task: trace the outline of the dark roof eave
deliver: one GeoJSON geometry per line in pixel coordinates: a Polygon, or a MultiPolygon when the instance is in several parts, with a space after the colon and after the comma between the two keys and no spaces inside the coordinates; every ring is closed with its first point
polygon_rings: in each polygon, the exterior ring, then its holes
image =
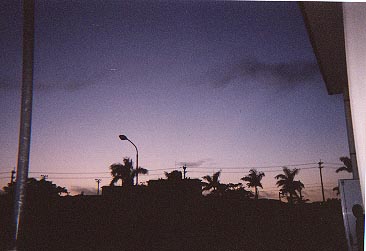
{"type": "Polygon", "coordinates": [[[299,2],[300,7],[311,44],[319,66],[319,68],[326,86],[329,95],[338,94],[342,94],[347,82],[347,70],[345,53],[343,19],[342,3],[308,2],[299,2]]]}

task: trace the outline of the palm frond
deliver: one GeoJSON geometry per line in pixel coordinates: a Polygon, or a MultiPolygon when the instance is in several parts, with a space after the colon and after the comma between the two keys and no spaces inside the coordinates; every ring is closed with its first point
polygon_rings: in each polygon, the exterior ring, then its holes
{"type": "Polygon", "coordinates": [[[140,167],[138,169],[138,174],[148,174],[148,170],[144,168],[140,167]]]}
{"type": "Polygon", "coordinates": [[[348,157],[340,157],[340,161],[342,161],[345,167],[345,169],[347,172],[351,172],[353,171],[352,162],[350,158],[348,157]]]}
{"type": "Polygon", "coordinates": [[[203,177],[201,177],[209,183],[213,182],[212,181],[212,177],[208,175],[207,175],[203,177]]]}
{"type": "Polygon", "coordinates": [[[114,186],[115,184],[116,183],[117,183],[120,178],[119,176],[115,176],[115,178],[114,176],[110,183],[110,186],[114,186]]]}
{"type": "Polygon", "coordinates": [[[283,174],[279,174],[275,176],[275,179],[287,179],[287,176],[283,174]]]}
{"type": "Polygon", "coordinates": [[[221,173],[221,170],[219,171],[215,173],[214,173],[212,177],[214,181],[218,181],[219,177],[221,173]]]}
{"type": "Polygon", "coordinates": [[[343,166],[341,167],[337,169],[336,168],[336,173],[343,171],[351,172],[353,171],[349,171],[349,169],[345,166],[343,166]]]}
{"type": "Polygon", "coordinates": [[[204,191],[212,189],[212,184],[210,183],[205,182],[201,182],[202,186],[203,186],[202,191],[204,191]]]}

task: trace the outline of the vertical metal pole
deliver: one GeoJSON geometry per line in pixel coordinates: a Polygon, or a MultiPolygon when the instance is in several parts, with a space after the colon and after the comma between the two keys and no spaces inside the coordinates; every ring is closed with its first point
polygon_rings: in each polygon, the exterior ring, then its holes
{"type": "Polygon", "coordinates": [[[101,194],[100,193],[100,185],[101,179],[95,179],[95,180],[97,183],[97,195],[101,194]]]}
{"type": "Polygon", "coordinates": [[[138,186],[138,151],[136,146],[135,145],[136,151],[136,186],[138,186]]]}
{"type": "Polygon", "coordinates": [[[31,133],[32,104],[33,88],[33,69],[34,47],[34,0],[23,0],[23,59],[22,82],[21,107],[18,156],[16,183],[15,198],[13,216],[13,240],[12,247],[15,251],[21,244],[24,213],[25,195],[25,188],[28,176],[31,133]]]}
{"type": "Polygon", "coordinates": [[[138,170],[139,172],[138,163],[138,151],[137,147],[131,140],[126,137],[128,136],[123,135],[119,135],[119,138],[122,140],[126,140],[128,141],[135,147],[136,151],[136,187],[138,184],[138,170]]]}
{"type": "Polygon", "coordinates": [[[357,162],[355,145],[353,129],[352,116],[350,104],[349,93],[348,84],[346,84],[343,91],[344,109],[345,110],[346,124],[348,137],[348,141],[350,157],[352,164],[353,175],[353,179],[359,179],[358,167],[357,162]]]}
{"type": "Polygon", "coordinates": [[[322,194],[323,202],[325,202],[324,188],[323,183],[322,175],[322,171],[323,165],[322,167],[323,162],[321,162],[321,159],[318,163],[320,172],[320,178],[321,182],[322,194]]]}
{"type": "Polygon", "coordinates": [[[10,184],[13,184],[14,182],[16,172],[17,171],[13,170],[11,172],[11,179],[10,184]]]}
{"type": "Polygon", "coordinates": [[[184,174],[184,179],[186,179],[186,167],[187,169],[186,165],[183,166],[184,174]]]}
{"type": "Polygon", "coordinates": [[[138,149],[136,145],[130,140],[126,137],[126,141],[127,140],[135,147],[136,151],[136,187],[138,184],[138,168],[139,170],[138,165],[138,149]]]}

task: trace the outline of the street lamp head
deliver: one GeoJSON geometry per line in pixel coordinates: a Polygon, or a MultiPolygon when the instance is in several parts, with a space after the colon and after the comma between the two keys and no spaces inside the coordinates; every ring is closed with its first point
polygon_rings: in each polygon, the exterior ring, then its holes
{"type": "Polygon", "coordinates": [[[122,140],[128,140],[127,136],[123,135],[119,135],[119,138],[122,140]]]}
{"type": "MultiPolygon", "coordinates": [[[[127,136],[123,135],[119,135],[120,140],[126,140],[130,142],[135,148],[136,150],[136,170],[138,170],[138,151],[137,147],[132,141],[127,138],[127,136]]],[[[136,172],[136,185],[138,185],[138,172],[136,172]]]]}

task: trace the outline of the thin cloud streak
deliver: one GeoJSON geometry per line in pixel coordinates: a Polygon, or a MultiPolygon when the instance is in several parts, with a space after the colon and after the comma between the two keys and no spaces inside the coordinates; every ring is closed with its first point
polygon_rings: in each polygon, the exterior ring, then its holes
{"type": "Polygon", "coordinates": [[[252,82],[260,83],[264,85],[271,86],[282,89],[292,88],[299,85],[320,80],[319,70],[316,62],[304,61],[298,61],[282,63],[265,63],[255,59],[244,59],[244,60],[226,67],[213,69],[208,74],[210,81],[214,87],[219,88],[225,87],[233,83],[240,83],[240,85],[245,86],[245,83],[252,82]]]}
{"type": "Polygon", "coordinates": [[[211,159],[201,159],[203,160],[194,161],[182,162],[178,162],[177,164],[180,168],[180,166],[184,166],[184,165],[188,167],[186,168],[196,168],[200,167],[205,164],[211,161],[211,159]]]}

